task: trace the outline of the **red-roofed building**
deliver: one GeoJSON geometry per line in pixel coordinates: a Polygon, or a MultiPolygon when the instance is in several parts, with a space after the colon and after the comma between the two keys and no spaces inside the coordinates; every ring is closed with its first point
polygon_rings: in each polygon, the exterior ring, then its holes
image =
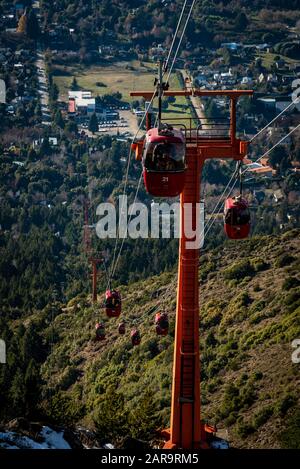
{"type": "Polygon", "coordinates": [[[76,112],[76,105],[75,100],[74,98],[70,98],[69,100],[68,111],[69,114],[75,114],[76,112]]]}

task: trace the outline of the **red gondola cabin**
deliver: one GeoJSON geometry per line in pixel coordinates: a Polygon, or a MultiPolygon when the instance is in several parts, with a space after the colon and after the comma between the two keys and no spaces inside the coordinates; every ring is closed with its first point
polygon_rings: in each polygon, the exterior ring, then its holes
{"type": "Polygon", "coordinates": [[[118,327],[118,331],[120,335],[124,335],[126,331],[126,327],[124,322],[123,322],[121,323],[120,323],[118,327]]]}
{"type": "Polygon", "coordinates": [[[108,317],[119,317],[121,313],[121,296],[119,292],[115,290],[107,290],[106,293],[105,299],[105,303],[106,313],[108,317]]]}
{"type": "Polygon", "coordinates": [[[159,335],[163,335],[164,336],[168,334],[169,325],[168,316],[166,313],[157,313],[155,316],[156,333],[159,335]]]}
{"type": "Polygon", "coordinates": [[[96,339],[97,341],[101,341],[105,339],[105,328],[104,324],[100,323],[97,323],[95,327],[96,331],[96,339]]]}
{"type": "Polygon", "coordinates": [[[140,344],[141,340],[139,331],[137,329],[133,329],[131,332],[131,337],[132,345],[134,346],[138,346],[140,344]]]}
{"type": "Polygon", "coordinates": [[[240,196],[227,199],[225,203],[224,214],[224,227],[226,235],[231,239],[243,239],[248,237],[250,230],[250,213],[247,201],[240,196]]]}
{"type": "Polygon", "coordinates": [[[183,190],[185,182],[185,172],[186,168],[185,157],[185,139],[183,133],[179,130],[171,128],[164,129],[152,128],[147,132],[145,140],[143,155],[143,173],[144,181],[147,192],[154,196],[165,197],[174,197],[180,194],[183,190]]]}

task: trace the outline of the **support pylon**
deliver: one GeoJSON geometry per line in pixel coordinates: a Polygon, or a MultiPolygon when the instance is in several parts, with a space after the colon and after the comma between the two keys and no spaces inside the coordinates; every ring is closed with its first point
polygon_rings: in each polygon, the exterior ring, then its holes
{"type": "Polygon", "coordinates": [[[92,275],[91,273],[92,279],[92,299],[93,303],[96,303],[97,301],[97,282],[99,273],[98,270],[98,266],[103,262],[103,258],[99,257],[90,257],[89,260],[92,266],[92,275]]]}
{"type": "MultiPolygon", "coordinates": [[[[172,395],[170,428],[161,433],[166,438],[165,449],[192,449],[209,448],[209,442],[216,429],[201,423],[200,412],[200,367],[199,344],[199,290],[198,281],[199,259],[199,249],[196,245],[193,249],[187,244],[194,240],[187,239],[185,231],[186,204],[192,205],[192,226],[195,231],[197,224],[197,212],[199,208],[201,187],[200,183],[203,166],[207,159],[231,159],[239,161],[243,159],[247,153],[248,143],[236,138],[236,103],[240,96],[253,94],[252,90],[186,90],[184,91],[165,91],[164,96],[225,96],[230,98],[230,127],[227,135],[215,129],[203,136],[201,120],[195,129],[191,128],[194,119],[179,119],[178,123],[182,125],[184,121],[189,121],[184,124],[186,141],[186,155],[187,165],[185,186],[180,198],[181,204],[181,230],[179,252],[177,299],[175,339],[174,352],[172,395]]],[[[152,91],[132,92],[130,96],[139,96],[148,99],[153,95],[152,91]]],[[[141,159],[141,146],[138,142],[136,146],[136,153],[137,159],[141,159]]],[[[175,119],[173,123],[168,120],[169,124],[177,125],[175,119]]]]}

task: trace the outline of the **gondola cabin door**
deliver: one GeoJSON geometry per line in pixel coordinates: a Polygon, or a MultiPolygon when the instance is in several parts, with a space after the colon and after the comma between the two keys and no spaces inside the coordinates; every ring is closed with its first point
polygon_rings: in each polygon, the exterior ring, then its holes
{"type": "Polygon", "coordinates": [[[176,197],[184,190],[186,165],[185,156],[185,139],[183,134],[180,130],[167,128],[165,129],[152,128],[147,132],[145,142],[143,157],[143,173],[144,181],[147,192],[154,196],[163,197],[176,197]]]}

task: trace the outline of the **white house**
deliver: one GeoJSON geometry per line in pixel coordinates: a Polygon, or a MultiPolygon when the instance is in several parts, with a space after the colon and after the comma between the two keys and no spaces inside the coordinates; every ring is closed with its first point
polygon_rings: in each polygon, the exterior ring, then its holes
{"type": "Polygon", "coordinates": [[[69,91],[68,93],[69,99],[87,99],[92,98],[92,92],[90,91],[69,91]]]}
{"type": "Polygon", "coordinates": [[[241,83],[243,85],[252,85],[253,83],[253,79],[250,77],[246,76],[242,78],[241,83]]]}

